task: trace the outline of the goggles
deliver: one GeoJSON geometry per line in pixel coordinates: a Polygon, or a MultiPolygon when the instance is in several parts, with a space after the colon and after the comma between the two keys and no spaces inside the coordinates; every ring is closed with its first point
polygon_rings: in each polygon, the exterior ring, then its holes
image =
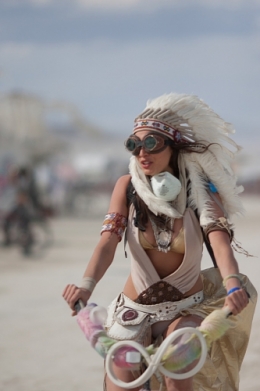
{"type": "Polygon", "coordinates": [[[125,142],[125,146],[127,150],[133,154],[134,156],[138,156],[140,152],[141,148],[143,148],[146,153],[153,154],[159,153],[163,151],[167,146],[171,144],[171,140],[162,136],[157,134],[149,133],[141,140],[136,136],[135,135],[131,135],[125,142]]]}

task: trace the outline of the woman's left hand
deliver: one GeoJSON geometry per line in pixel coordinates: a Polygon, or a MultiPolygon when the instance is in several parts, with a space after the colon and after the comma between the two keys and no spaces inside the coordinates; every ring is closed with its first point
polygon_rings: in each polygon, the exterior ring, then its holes
{"type": "Polygon", "coordinates": [[[226,296],[224,306],[228,306],[233,315],[236,315],[240,313],[247,305],[249,301],[248,295],[246,291],[242,288],[239,289],[230,294],[226,296]]]}

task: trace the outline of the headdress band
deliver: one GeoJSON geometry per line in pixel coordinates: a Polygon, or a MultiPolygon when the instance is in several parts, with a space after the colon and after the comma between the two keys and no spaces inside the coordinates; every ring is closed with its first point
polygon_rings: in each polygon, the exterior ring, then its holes
{"type": "Polygon", "coordinates": [[[137,119],[134,126],[133,133],[135,133],[138,131],[140,131],[148,128],[149,129],[157,131],[164,134],[165,135],[173,140],[174,140],[175,143],[179,143],[183,141],[181,137],[181,133],[177,130],[171,126],[161,121],[156,120],[152,119],[137,119]]]}

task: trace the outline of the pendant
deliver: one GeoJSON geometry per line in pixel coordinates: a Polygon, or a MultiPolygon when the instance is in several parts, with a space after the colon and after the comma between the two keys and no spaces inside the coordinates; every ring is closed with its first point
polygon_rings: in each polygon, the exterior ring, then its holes
{"type": "Polygon", "coordinates": [[[158,250],[163,252],[167,252],[169,251],[169,247],[171,240],[171,235],[169,232],[165,231],[160,231],[162,232],[158,232],[158,237],[156,241],[157,242],[158,250]]]}
{"type": "MultiPolygon", "coordinates": [[[[158,229],[158,228],[152,219],[150,219],[152,226],[156,242],[158,250],[159,251],[167,253],[170,249],[170,245],[172,236],[172,230],[168,231],[165,229],[158,229]]],[[[171,230],[173,223],[171,219],[171,221],[171,230]]]]}
{"type": "Polygon", "coordinates": [[[162,231],[158,233],[159,242],[162,244],[163,243],[167,243],[169,239],[169,235],[167,231],[162,231]]]}

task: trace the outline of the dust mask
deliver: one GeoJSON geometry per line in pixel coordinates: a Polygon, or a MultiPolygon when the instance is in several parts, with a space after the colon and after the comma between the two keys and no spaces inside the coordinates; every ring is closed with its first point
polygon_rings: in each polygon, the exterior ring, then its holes
{"type": "Polygon", "coordinates": [[[181,190],[181,182],[174,176],[168,172],[162,172],[158,174],[151,177],[151,184],[153,192],[157,197],[165,201],[172,201],[177,197],[181,190]]]}

